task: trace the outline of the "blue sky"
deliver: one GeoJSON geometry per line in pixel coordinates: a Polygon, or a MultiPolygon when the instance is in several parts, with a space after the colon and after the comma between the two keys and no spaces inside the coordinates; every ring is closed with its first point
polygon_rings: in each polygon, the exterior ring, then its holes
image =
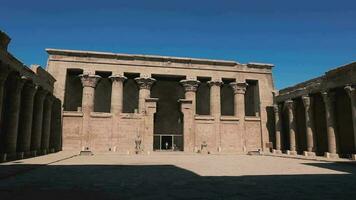
{"type": "Polygon", "coordinates": [[[0,29],[8,33],[12,39],[9,49],[12,53],[27,65],[36,63],[45,66],[47,59],[45,48],[56,48],[104,51],[122,53],[132,53],[205,58],[235,60],[241,63],[253,62],[275,63],[274,74],[276,88],[280,89],[317,76],[330,69],[356,60],[356,0],[342,0],[334,1],[324,0],[274,1],[258,0],[240,1],[214,0],[216,1],[171,0],[89,1],[63,0],[59,1],[41,0],[24,1],[8,0],[0,0],[0,29]]]}

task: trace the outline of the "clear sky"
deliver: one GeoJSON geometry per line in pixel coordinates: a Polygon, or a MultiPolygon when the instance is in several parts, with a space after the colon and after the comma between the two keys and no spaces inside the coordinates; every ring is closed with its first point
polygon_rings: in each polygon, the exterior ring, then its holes
{"type": "Polygon", "coordinates": [[[122,53],[146,54],[235,60],[241,63],[254,62],[275,63],[274,74],[276,88],[280,89],[317,76],[330,69],[356,60],[356,0],[300,0],[296,1],[280,0],[276,1],[258,0],[217,0],[213,1],[207,0],[202,1],[184,0],[128,0],[124,1],[116,0],[109,1],[71,0],[33,0],[29,1],[9,0],[0,0],[0,29],[8,33],[12,39],[9,49],[12,53],[27,65],[36,64],[46,65],[47,55],[44,48],[55,48],[103,51],[122,53]]]}

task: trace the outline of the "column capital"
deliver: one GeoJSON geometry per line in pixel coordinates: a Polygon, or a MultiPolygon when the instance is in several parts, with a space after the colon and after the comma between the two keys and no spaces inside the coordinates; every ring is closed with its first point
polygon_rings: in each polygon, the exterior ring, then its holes
{"type": "Polygon", "coordinates": [[[274,112],[277,113],[280,111],[280,106],[278,104],[274,104],[273,107],[274,112]]]}
{"type": "Polygon", "coordinates": [[[285,105],[287,109],[291,109],[291,111],[294,107],[294,101],[291,99],[289,99],[285,101],[285,105]]]}
{"type": "Polygon", "coordinates": [[[39,87],[39,86],[36,85],[32,83],[26,83],[24,86],[24,88],[28,94],[33,95],[35,94],[39,87]]]}
{"type": "Polygon", "coordinates": [[[110,76],[109,77],[112,82],[123,82],[128,78],[124,76],[119,74],[115,74],[110,76]]]}
{"type": "Polygon", "coordinates": [[[349,97],[352,98],[355,93],[356,87],[355,85],[348,85],[343,88],[346,90],[346,91],[349,97]]]}
{"type": "Polygon", "coordinates": [[[311,103],[311,99],[309,95],[303,95],[302,97],[302,101],[305,108],[309,108],[311,103]]]}
{"type": "Polygon", "coordinates": [[[332,92],[325,90],[321,92],[322,97],[324,102],[327,104],[328,104],[335,101],[335,92],[332,92]]]}
{"type": "Polygon", "coordinates": [[[138,77],[136,78],[135,79],[135,80],[137,83],[140,89],[145,89],[150,90],[151,87],[156,80],[154,78],[146,77],[138,77]]]}
{"type": "Polygon", "coordinates": [[[197,89],[200,83],[200,81],[196,80],[181,80],[180,82],[183,86],[186,92],[193,91],[191,92],[196,92],[197,89]]]}
{"type": "Polygon", "coordinates": [[[90,87],[95,88],[97,84],[101,77],[98,75],[91,74],[87,73],[83,74],[80,74],[79,76],[81,80],[83,88],[84,87],[90,87]]]}
{"type": "Polygon", "coordinates": [[[229,84],[232,88],[234,92],[234,94],[245,94],[246,90],[246,89],[248,85],[246,82],[233,82],[229,84]]]}
{"type": "Polygon", "coordinates": [[[0,84],[3,84],[6,80],[8,76],[11,71],[11,70],[6,67],[2,66],[0,70],[0,84]]]}
{"type": "Polygon", "coordinates": [[[216,86],[220,87],[223,83],[222,81],[218,80],[211,80],[213,81],[209,81],[207,82],[210,87],[212,86],[216,86]]]}

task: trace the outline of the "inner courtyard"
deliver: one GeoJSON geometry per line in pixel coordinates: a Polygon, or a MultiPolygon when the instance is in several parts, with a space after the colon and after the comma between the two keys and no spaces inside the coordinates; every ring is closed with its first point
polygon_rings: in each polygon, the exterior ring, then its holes
{"type": "Polygon", "coordinates": [[[97,153],[92,156],[76,156],[77,152],[62,152],[54,154],[0,164],[0,193],[1,199],[31,199],[39,197],[43,199],[168,199],[275,199],[283,198],[288,199],[348,199],[356,195],[355,185],[356,181],[356,170],[355,163],[343,163],[267,156],[229,155],[212,155],[190,154],[182,152],[174,152],[168,153],[156,152],[149,155],[121,155],[110,153],[97,153]]]}

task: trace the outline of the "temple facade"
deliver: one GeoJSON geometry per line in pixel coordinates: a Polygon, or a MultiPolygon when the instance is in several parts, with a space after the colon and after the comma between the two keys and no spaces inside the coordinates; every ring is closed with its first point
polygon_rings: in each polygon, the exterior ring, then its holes
{"type": "Polygon", "coordinates": [[[49,55],[47,71],[57,80],[54,84],[54,94],[62,101],[63,117],[63,149],[67,150],[96,151],[112,151],[128,154],[142,152],[165,151],[204,152],[210,153],[227,152],[267,151],[270,147],[270,132],[274,122],[268,119],[273,105],[273,92],[272,65],[259,63],[242,64],[232,61],[141,55],[53,49],[46,49],[49,55]]]}
{"type": "Polygon", "coordinates": [[[302,154],[306,156],[318,156],[351,158],[356,159],[356,94],[355,90],[356,78],[356,62],[328,71],[322,76],[316,78],[279,91],[276,95],[274,108],[275,112],[276,131],[274,142],[275,153],[281,153],[282,151],[288,154],[302,154]]]}
{"type": "Polygon", "coordinates": [[[6,34],[0,31],[0,125],[0,162],[34,156],[38,155],[42,155],[61,150],[61,104],[60,100],[53,96],[53,86],[55,79],[47,72],[42,68],[37,65],[27,67],[7,51],[7,49],[10,39],[6,34]]]}

